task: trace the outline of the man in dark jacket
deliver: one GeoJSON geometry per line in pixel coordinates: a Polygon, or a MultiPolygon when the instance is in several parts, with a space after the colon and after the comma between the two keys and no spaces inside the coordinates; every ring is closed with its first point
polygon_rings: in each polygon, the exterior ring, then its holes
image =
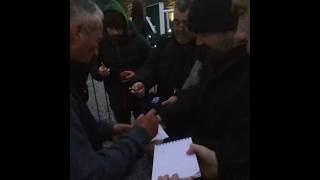
{"type": "Polygon", "coordinates": [[[88,76],[88,75],[90,71],[90,65],[87,63],[81,63],[72,61],[71,63],[70,61],[70,83],[73,84],[73,85],[79,94],[82,99],[86,102],[88,101],[89,97],[87,83],[86,84],[88,76]]]}
{"type": "Polygon", "coordinates": [[[108,3],[101,3],[100,6],[105,16],[104,21],[104,36],[99,46],[99,57],[92,67],[92,74],[95,79],[100,81],[103,80],[105,88],[109,96],[110,104],[116,118],[117,122],[130,123],[130,119],[131,111],[138,112],[136,105],[139,99],[131,95],[129,91],[129,81],[135,76],[135,72],[145,61],[149,53],[150,46],[144,37],[130,30],[128,23],[127,16],[121,5],[116,0],[112,0],[108,3]]]}
{"type": "MultiPolygon", "coordinates": [[[[134,127],[127,132],[119,142],[113,145],[109,148],[102,148],[102,142],[106,139],[110,139],[112,135],[116,134],[122,131],[118,129],[116,125],[109,125],[105,123],[97,123],[91,114],[85,102],[80,96],[73,83],[70,84],[70,180],[81,180],[123,179],[136,160],[143,155],[145,145],[147,145],[152,137],[157,133],[158,122],[155,116],[155,110],[152,110],[145,115],[141,115],[135,122],[134,127]]],[[[71,62],[86,63],[91,59],[98,47],[98,43],[102,35],[102,22],[103,14],[99,8],[91,0],[70,0],[70,56],[71,62]]]]}
{"type": "Polygon", "coordinates": [[[210,57],[200,83],[190,89],[180,96],[178,101],[170,107],[161,110],[159,113],[162,120],[168,127],[172,124],[183,124],[188,123],[190,128],[185,130],[183,136],[192,136],[195,142],[208,147],[215,152],[218,169],[217,174],[219,180],[249,179],[250,159],[249,143],[250,111],[250,77],[249,56],[244,45],[238,45],[234,38],[236,31],[238,17],[233,14],[231,10],[231,0],[195,0],[192,5],[188,17],[188,28],[197,34],[197,44],[201,46],[205,46],[209,48],[210,57]],[[182,114],[192,117],[193,121],[187,121],[178,117],[182,114]]]}
{"type": "Polygon", "coordinates": [[[151,55],[149,59],[137,73],[136,80],[132,87],[133,89],[131,93],[139,97],[144,96],[149,89],[155,85],[157,85],[156,93],[154,96],[160,97],[163,106],[174,102],[166,99],[179,93],[177,92],[182,89],[186,89],[198,82],[198,72],[200,71],[205,54],[205,50],[200,47],[196,46],[196,38],[194,33],[190,32],[186,26],[188,10],[191,4],[191,0],[177,0],[175,4],[175,8],[173,26],[173,37],[169,38],[162,38],[156,48],[152,49],[151,55]]]}

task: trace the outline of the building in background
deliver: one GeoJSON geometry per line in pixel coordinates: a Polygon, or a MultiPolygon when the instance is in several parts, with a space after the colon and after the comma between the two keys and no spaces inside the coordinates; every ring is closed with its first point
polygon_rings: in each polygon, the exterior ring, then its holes
{"type": "Polygon", "coordinates": [[[156,46],[158,39],[162,36],[170,36],[172,32],[172,29],[171,29],[174,17],[174,0],[146,0],[145,3],[146,12],[147,30],[147,38],[151,43],[154,46],[156,46]]]}

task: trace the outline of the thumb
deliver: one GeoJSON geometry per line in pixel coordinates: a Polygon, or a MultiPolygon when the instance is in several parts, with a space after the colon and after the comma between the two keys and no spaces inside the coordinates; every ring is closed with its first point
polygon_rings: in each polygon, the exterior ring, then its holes
{"type": "Polygon", "coordinates": [[[143,83],[139,82],[138,82],[134,84],[133,87],[133,88],[137,90],[141,89],[145,88],[144,87],[143,83]]]}
{"type": "Polygon", "coordinates": [[[168,104],[168,100],[164,101],[160,104],[162,105],[163,105],[163,106],[168,104]]]}
{"type": "Polygon", "coordinates": [[[144,116],[144,114],[142,114],[138,116],[132,123],[133,126],[137,125],[137,123],[138,125],[140,121],[144,116]]]}
{"type": "Polygon", "coordinates": [[[140,89],[142,87],[141,83],[135,83],[134,86],[135,89],[140,89]]]}
{"type": "Polygon", "coordinates": [[[102,65],[99,67],[99,70],[105,70],[106,67],[102,65]]]}
{"type": "Polygon", "coordinates": [[[133,90],[139,89],[138,88],[138,87],[137,83],[136,83],[132,85],[131,88],[133,90]]]}
{"type": "Polygon", "coordinates": [[[155,109],[151,109],[151,111],[150,109],[146,115],[149,116],[155,116],[157,112],[155,109]]]}
{"type": "Polygon", "coordinates": [[[166,105],[170,104],[170,99],[166,99],[168,100],[162,102],[161,105],[166,105]]]}
{"type": "Polygon", "coordinates": [[[142,118],[143,116],[144,118],[144,114],[140,114],[136,120],[138,120],[142,118]]]}
{"type": "Polygon", "coordinates": [[[202,149],[205,147],[197,144],[191,144],[187,152],[188,155],[195,154],[200,154],[201,153],[201,149],[202,149]]]}

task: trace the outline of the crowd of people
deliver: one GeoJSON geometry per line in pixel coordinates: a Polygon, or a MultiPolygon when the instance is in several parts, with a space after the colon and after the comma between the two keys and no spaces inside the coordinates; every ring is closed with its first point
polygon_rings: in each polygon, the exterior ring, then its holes
{"type": "MultiPolygon", "coordinates": [[[[155,48],[151,48],[145,37],[143,26],[134,21],[135,17],[132,11],[137,5],[141,8],[141,1],[135,0],[70,0],[70,179],[75,180],[86,179],[91,180],[114,179],[124,179],[137,160],[154,145],[150,140],[157,134],[160,123],[170,137],[157,143],[161,143],[191,136],[194,142],[186,153],[197,155],[203,179],[232,180],[245,180],[250,179],[250,4],[249,0],[175,0],[173,27],[173,37],[162,37],[155,48]],[[104,82],[104,87],[110,98],[110,106],[115,115],[116,123],[111,124],[103,121],[96,121],[92,115],[87,105],[89,96],[86,81],[90,73],[94,79],[104,82]],[[150,106],[150,100],[157,97],[159,101],[159,106],[150,106]],[[110,147],[103,147],[105,140],[114,141],[110,147]],[[134,123],[131,125],[131,113],[134,117],[134,123]]],[[[157,179],[179,179],[177,174],[170,176],[165,174],[157,179]]]]}

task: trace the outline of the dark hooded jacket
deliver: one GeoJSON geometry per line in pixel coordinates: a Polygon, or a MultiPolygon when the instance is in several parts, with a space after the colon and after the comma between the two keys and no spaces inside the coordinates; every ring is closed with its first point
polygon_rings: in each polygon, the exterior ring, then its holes
{"type": "Polygon", "coordinates": [[[148,56],[150,48],[150,46],[146,39],[141,35],[136,33],[129,28],[127,17],[123,9],[120,4],[116,1],[113,0],[106,4],[104,3],[99,4],[101,8],[104,13],[108,11],[115,11],[121,14],[126,21],[126,25],[124,34],[119,43],[112,42],[106,31],[102,40],[99,47],[99,55],[97,60],[93,61],[93,65],[91,71],[92,76],[99,81],[104,81],[104,85],[110,97],[110,103],[111,107],[115,113],[116,119],[121,121],[130,117],[130,112],[133,108],[134,101],[136,100],[135,97],[131,96],[129,90],[129,83],[122,83],[120,79],[120,72],[128,70],[134,72],[144,63],[148,56]],[[106,67],[110,68],[111,73],[107,78],[103,79],[98,73],[98,69],[102,62],[106,67]]]}

